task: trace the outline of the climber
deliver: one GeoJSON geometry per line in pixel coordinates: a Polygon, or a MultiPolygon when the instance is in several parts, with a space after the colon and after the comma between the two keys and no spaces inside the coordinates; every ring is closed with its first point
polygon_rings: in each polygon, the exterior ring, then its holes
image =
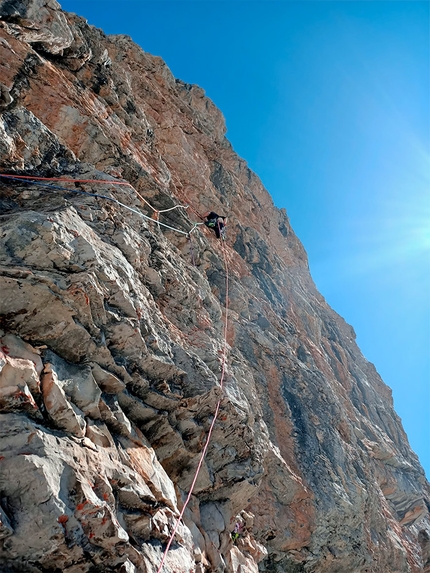
{"type": "Polygon", "coordinates": [[[227,217],[223,216],[219,216],[219,215],[212,211],[202,215],[205,219],[204,224],[208,227],[214,230],[217,238],[222,238],[222,240],[225,240],[225,228],[227,217]]]}

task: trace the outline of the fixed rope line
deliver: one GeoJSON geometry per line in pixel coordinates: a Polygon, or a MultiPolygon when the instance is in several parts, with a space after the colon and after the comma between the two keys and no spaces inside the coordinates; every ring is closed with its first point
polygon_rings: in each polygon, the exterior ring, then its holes
{"type": "Polygon", "coordinates": [[[153,210],[157,217],[157,222],[158,220],[159,214],[162,213],[166,212],[179,208],[188,209],[189,205],[184,205],[186,206],[179,204],[175,205],[172,207],[167,209],[159,210],[153,207],[136,189],[133,188],[131,184],[127,183],[135,192],[138,197],[153,210]]]}
{"type": "MultiPolygon", "coordinates": [[[[56,185],[50,185],[42,182],[50,179],[48,178],[29,178],[27,179],[23,176],[13,176],[0,174],[0,178],[6,178],[10,180],[15,180],[26,183],[53,190],[60,190],[69,193],[81,194],[81,195],[94,197],[110,201],[115,203],[130,211],[147,220],[153,221],[159,225],[184,235],[187,236],[195,229],[197,224],[193,225],[192,229],[188,232],[171,226],[161,222],[158,220],[150,217],[114,198],[108,196],[75,189],[69,189],[69,188],[56,185]]],[[[95,182],[100,180],[91,180],[88,182],[95,182]]],[[[62,181],[59,178],[55,179],[51,180],[55,180],[62,181]]],[[[69,182],[73,182],[76,180],[69,180],[69,182]]],[[[112,182],[106,181],[107,184],[112,182]]]]}
{"type": "Polygon", "coordinates": [[[181,205],[179,204],[174,206],[173,207],[156,211],[159,213],[163,213],[171,211],[177,208],[189,209],[189,205],[181,205]]]}
{"type": "MultiPolygon", "coordinates": [[[[158,569],[156,573],[161,573],[166,557],[186,508],[191,499],[192,493],[194,488],[208,448],[212,434],[222,401],[222,397],[220,397],[217,402],[212,422],[209,429],[204,447],[202,451],[190,489],[181,511],[178,517],[168,542],[158,569]]],[[[225,377],[227,356],[228,313],[229,311],[229,275],[227,259],[225,249],[224,241],[223,240],[221,249],[223,254],[226,281],[225,304],[225,316],[223,334],[223,347],[222,362],[220,382],[220,389],[223,390],[225,377]]],[[[218,222],[218,228],[220,228],[218,222]]]]}
{"type": "Polygon", "coordinates": [[[118,185],[127,186],[132,186],[129,182],[122,181],[108,180],[86,179],[69,179],[65,178],[45,177],[32,176],[28,175],[22,176],[24,175],[6,174],[1,174],[1,177],[15,179],[28,179],[42,181],[51,181],[70,182],[77,183],[75,182],[84,183],[98,183],[118,185]]]}
{"type": "Polygon", "coordinates": [[[184,206],[179,204],[167,209],[159,210],[154,207],[127,181],[106,180],[90,179],[75,179],[55,177],[47,177],[27,176],[15,175],[1,174],[2,177],[13,179],[44,181],[54,181],[74,183],[89,183],[106,184],[130,187],[135,192],[139,199],[147,205],[153,212],[157,214],[157,221],[158,219],[158,214],[179,208],[188,209],[189,205],[184,206]]]}
{"type": "MultiPolygon", "coordinates": [[[[162,213],[166,213],[178,208],[188,209],[189,205],[184,206],[179,204],[170,208],[161,210],[156,210],[154,215],[156,218],[157,224],[160,225],[159,218],[160,214],[162,213]]],[[[196,225],[194,225],[192,229],[188,232],[190,233],[193,231],[196,225]]]]}

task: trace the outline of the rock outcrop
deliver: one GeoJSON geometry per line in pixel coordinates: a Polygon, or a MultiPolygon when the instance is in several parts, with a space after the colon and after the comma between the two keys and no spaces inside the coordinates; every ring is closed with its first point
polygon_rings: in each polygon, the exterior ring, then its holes
{"type": "Polygon", "coordinates": [[[55,0],[1,0],[0,9],[0,173],[72,180],[104,180],[113,183],[27,182],[0,178],[1,227],[0,242],[0,562],[2,571],[36,573],[155,572],[189,490],[218,400],[221,408],[194,491],[164,565],[165,572],[400,573],[430,571],[429,487],[394,410],[390,391],[357,348],[353,329],[328,306],[312,282],[304,249],[291,228],[286,213],[275,208],[267,191],[227,142],[223,117],[200,88],[175,80],[163,61],[146,53],[125,36],[106,36],[76,15],[64,13],[55,0]],[[195,226],[198,215],[210,209],[229,215],[228,236],[222,247],[208,228],[195,226]],[[219,388],[226,320],[227,359],[224,388],[219,388]],[[156,219],[183,234],[150,220],[156,219]]]}

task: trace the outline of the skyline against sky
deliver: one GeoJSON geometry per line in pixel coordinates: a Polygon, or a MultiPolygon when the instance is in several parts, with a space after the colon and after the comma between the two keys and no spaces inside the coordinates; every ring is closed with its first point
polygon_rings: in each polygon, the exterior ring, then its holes
{"type": "Polygon", "coordinates": [[[428,476],[430,472],[430,84],[430,31],[429,2],[416,1],[338,1],[232,0],[142,0],[104,1],[64,0],[63,8],[77,13],[107,33],[127,34],[146,51],[162,57],[176,78],[201,86],[226,117],[228,140],[260,178],[278,207],[285,207],[295,231],[308,253],[311,273],[325,300],[356,329],[358,346],[393,390],[396,410],[428,476]]]}

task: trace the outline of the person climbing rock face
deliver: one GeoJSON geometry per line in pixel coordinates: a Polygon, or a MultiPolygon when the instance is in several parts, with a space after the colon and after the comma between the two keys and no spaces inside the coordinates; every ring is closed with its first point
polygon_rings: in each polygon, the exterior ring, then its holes
{"type": "Polygon", "coordinates": [[[204,224],[208,227],[214,230],[217,238],[225,240],[225,228],[227,217],[219,215],[212,211],[205,214],[204,215],[205,220],[204,224]]]}

